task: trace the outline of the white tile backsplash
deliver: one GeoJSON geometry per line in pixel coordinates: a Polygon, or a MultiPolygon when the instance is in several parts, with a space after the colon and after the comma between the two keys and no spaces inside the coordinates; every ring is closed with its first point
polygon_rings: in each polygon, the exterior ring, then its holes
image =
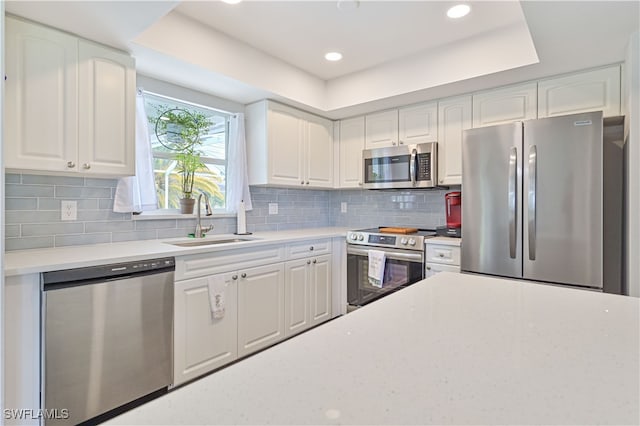
{"type": "MultiPolygon", "coordinates": [[[[195,219],[187,220],[165,219],[133,221],[132,214],[113,213],[113,196],[117,183],[116,179],[65,177],[19,174],[5,174],[6,208],[5,248],[12,250],[164,238],[185,237],[195,228],[195,219]],[[78,221],[61,222],[60,208],[62,199],[78,201],[78,221]]],[[[252,232],[285,230],[332,226],[363,228],[377,226],[410,226],[429,228],[444,225],[444,190],[397,191],[337,190],[311,190],[257,187],[251,187],[253,210],[247,212],[247,231],[252,232]],[[269,203],[278,203],[278,214],[269,214],[269,203]],[[341,213],[341,202],[348,202],[348,213],[341,213]]],[[[232,217],[202,218],[205,225],[214,224],[213,234],[228,234],[236,231],[236,219],[232,217]]]]}

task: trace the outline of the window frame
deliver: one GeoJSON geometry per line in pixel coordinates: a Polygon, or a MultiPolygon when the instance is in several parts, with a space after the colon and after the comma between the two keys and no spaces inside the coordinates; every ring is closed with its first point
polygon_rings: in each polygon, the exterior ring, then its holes
{"type": "MultiPolygon", "coordinates": [[[[217,217],[235,217],[235,215],[228,213],[226,204],[227,188],[227,178],[229,146],[229,138],[230,120],[234,114],[230,112],[214,107],[167,95],[142,88],[138,88],[143,97],[147,95],[165,100],[172,106],[179,107],[183,106],[212,111],[225,118],[225,123],[224,160],[217,158],[205,156],[200,156],[205,164],[218,165],[224,166],[225,170],[224,181],[224,185],[225,207],[213,207],[213,214],[217,217]]],[[[180,213],[180,208],[158,208],[157,210],[141,212],[133,216],[134,220],[167,219],[191,219],[196,216],[197,212],[190,214],[186,214],[180,213]]],[[[175,153],[161,152],[155,151],[152,147],[151,151],[153,160],[157,158],[170,160],[175,157],[175,153]]],[[[149,117],[149,111],[145,110],[146,117],[149,117]]],[[[150,130],[150,139],[155,137],[150,130]]],[[[159,199],[157,204],[162,205],[163,201],[159,199]]]]}

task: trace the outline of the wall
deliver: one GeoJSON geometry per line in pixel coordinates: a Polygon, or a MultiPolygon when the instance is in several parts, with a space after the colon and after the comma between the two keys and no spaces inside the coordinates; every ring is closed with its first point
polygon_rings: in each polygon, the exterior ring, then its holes
{"type": "Polygon", "coordinates": [[[636,32],[631,36],[627,49],[627,55],[625,63],[625,96],[623,107],[625,118],[627,167],[626,168],[626,186],[627,190],[626,211],[626,223],[627,231],[626,252],[627,268],[625,272],[628,294],[636,297],[640,297],[640,253],[640,33],[636,32]]]}
{"type": "MultiPolygon", "coordinates": [[[[4,274],[0,274],[0,410],[3,411],[5,407],[4,386],[4,302],[5,294],[4,274]]],[[[0,132],[0,212],[4,212],[4,175],[3,144],[3,132],[0,132]]],[[[0,75],[4,75],[4,0],[0,5],[0,75]]],[[[5,237],[4,232],[4,214],[0,220],[0,270],[4,271],[4,250],[5,252],[4,241],[5,237]]],[[[4,99],[4,85],[0,85],[0,129],[4,129],[3,117],[4,99]]],[[[0,425],[4,424],[4,420],[0,419],[0,425]]]]}
{"type": "MultiPolygon", "coordinates": [[[[73,177],[61,177],[21,174],[6,174],[6,250],[58,247],[137,240],[185,237],[195,229],[195,219],[139,219],[130,214],[114,213],[112,209],[117,180],[73,177]],[[78,204],[78,215],[76,221],[61,221],[61,200],[75,200],[78,204]]],[[[247,213],[247,228],[249,232],[272,231],[331,226],[342,226],[356,229],[382,225],[391,226],[412,226],[430,228],[444,224],[444,191],[377,191],[349,190],[331,191],[251,187],[253,210],[247,213]],[[278,203],[278,215],[268,215],[269,203],[278,203]],[[347,202],[347,213],[341,213],[341,202],[347,202]]],[[[236,229],[236,217],[203,218],[203,225],[214,224],[213,234],[233,233],[236,229]]]]}
{"type": "Polygon", "coordinates": [[[426,229],[432,229],[436,227],[445,225],[445,209],[444,194],[450,191],[440,190],[389,191],[385,190],[340,190],[331,193],[331,208],[334,225],[356,229],[367,228],[379,226],[408,226],[426,229]],[[347,213],[341,212],[341,205],[343,201],[347,203],[347,213]]]}

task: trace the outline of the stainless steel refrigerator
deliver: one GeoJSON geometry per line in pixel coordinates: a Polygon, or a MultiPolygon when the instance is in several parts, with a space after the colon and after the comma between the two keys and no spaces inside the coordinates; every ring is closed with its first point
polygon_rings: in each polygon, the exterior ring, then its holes
{"type": "Polygon", "coordinates": [[[465,131],[462,144],[463,169],[462,190],[462,252],[461,267],[463,271],[549,283],[577,286],[621,294],[623,167],[623,117],[602,119],[602,111],[519,122],[465,131]]]}

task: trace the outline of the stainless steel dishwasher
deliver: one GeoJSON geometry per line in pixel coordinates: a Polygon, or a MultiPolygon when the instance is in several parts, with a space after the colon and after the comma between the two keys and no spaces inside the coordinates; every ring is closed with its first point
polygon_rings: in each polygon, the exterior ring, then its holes
{"type": "Polygon", "coordinates": [[[42,273],[42,280],[42,398],[42,406],[50,418],[45,420],[46,425],[76,424],[89,420],[143,397],[159,392],[166,391],[172,380],[172,342],[174,258],[157,259],[42,273]]]}

